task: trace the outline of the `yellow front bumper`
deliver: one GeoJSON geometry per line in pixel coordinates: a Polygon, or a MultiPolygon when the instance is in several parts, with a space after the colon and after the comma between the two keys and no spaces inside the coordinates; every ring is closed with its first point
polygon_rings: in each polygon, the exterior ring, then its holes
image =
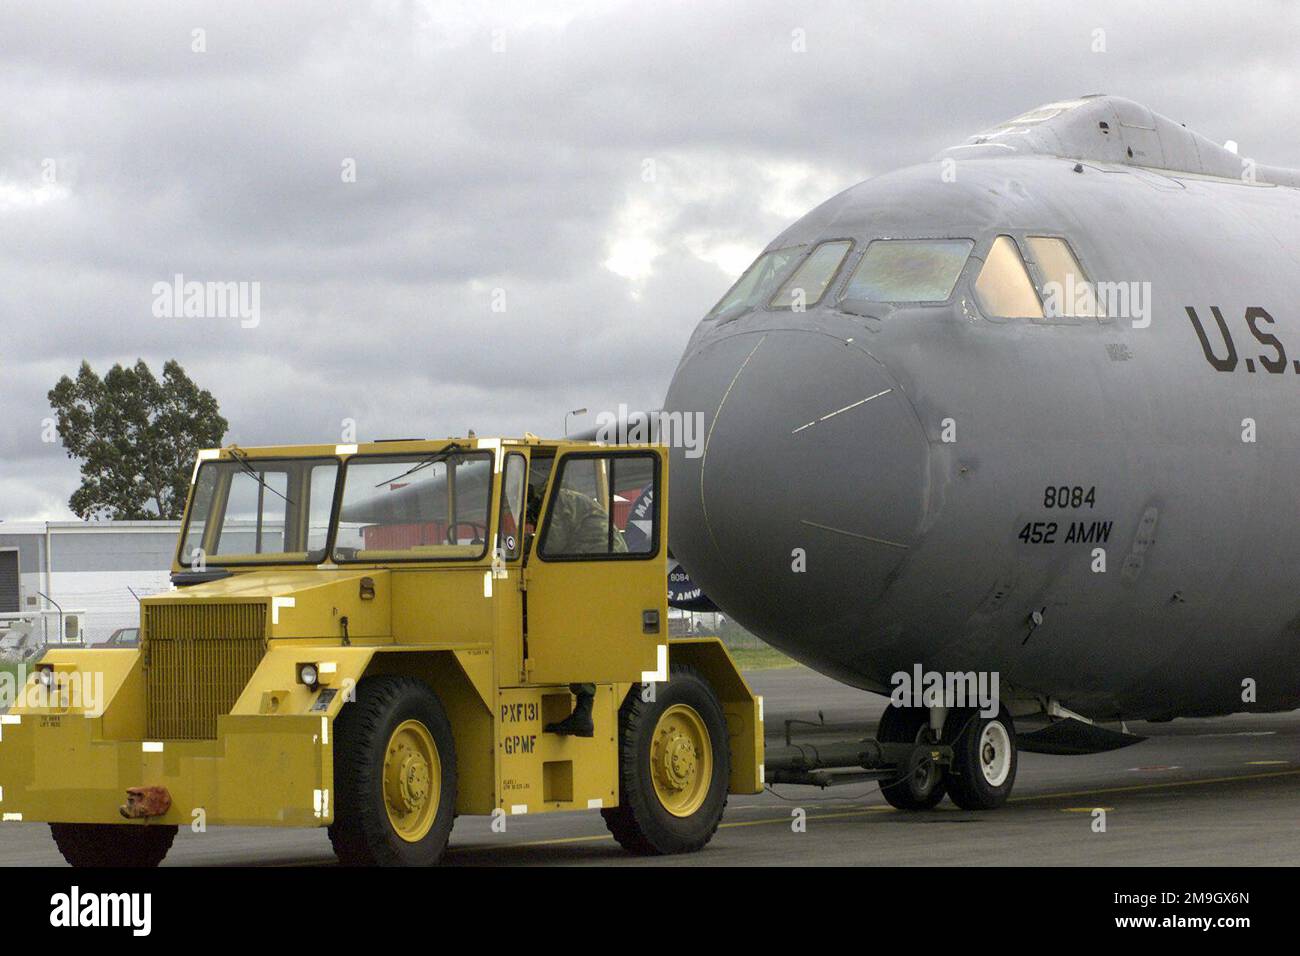
{"type": "Polygon", "coordinates": [[[329,718],[318,715],[227,715],[218,718],[217,740],[161,742],[108,740],[98,737],[102,721],[77,714],[29,714],[0,716],[0,819],[43,822],[126,823],[119,811],[129,787],[160,786],[168,789],[173,803],[166,815],[150,818],[153,823],[192,825],[322,826],[332,822],[332,753],[329,718]]]}

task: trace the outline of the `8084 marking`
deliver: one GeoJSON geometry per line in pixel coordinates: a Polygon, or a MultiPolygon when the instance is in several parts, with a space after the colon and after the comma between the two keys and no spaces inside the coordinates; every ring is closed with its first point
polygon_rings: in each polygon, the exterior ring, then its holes
{"type": "Polygon", "coordinates": [[[1043,500],[1043,507],[1048,509],[1057,508],[1061,509],[1072,508],[1080,508],[1086,505],[1090,509],[1095,506],[1096,496],[1096,490],[1095,486],[1086,487],[1082,486],[1062,486],[1048,485],[1045,490],[1043,500]]]}

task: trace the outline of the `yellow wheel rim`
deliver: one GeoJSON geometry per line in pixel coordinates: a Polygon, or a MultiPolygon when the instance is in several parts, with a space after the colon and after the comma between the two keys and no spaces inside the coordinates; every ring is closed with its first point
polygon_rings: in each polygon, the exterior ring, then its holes
{"type": "Polygon", "coordinates": [[[383,781],[385,805],[389,822],[399,837],[408,842],[417,842],[428,834],[437,815],[441,789],[441,769],[437,747],[430,732],[423,723],[413,719],[404,721],[393,731],[386,748],[383,767],[383,781]]]}
{"type": "Polygon", "coordinates": [[[703,720],[692,707],[678,703],[667,709],[660,717],[655,727],[650,753],[651,775],[657,797],[667,811],[677,817],[688,817],[699,809],[706,799],[713,778],[713,760],[710,736],[703,720]]]}

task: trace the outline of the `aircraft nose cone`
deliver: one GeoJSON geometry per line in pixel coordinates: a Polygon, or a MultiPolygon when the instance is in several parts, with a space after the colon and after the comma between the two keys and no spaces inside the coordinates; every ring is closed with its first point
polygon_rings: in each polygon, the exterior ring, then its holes
{"type": "Polygon", "coordinates": [[[840,635],[855,628],[854,619],[883,594],[918,537],[923,522],[928,480],[928,444],[916,413],[886,368],[857,344],[820,332],[779,330],[738,334],[707,343],[680,365],[664,402],[668,412],[703,413],[703,443],[671,449],[670,545],[705,594],[744,625],[780,646],[781,636],[825,628],[840,635]]]}

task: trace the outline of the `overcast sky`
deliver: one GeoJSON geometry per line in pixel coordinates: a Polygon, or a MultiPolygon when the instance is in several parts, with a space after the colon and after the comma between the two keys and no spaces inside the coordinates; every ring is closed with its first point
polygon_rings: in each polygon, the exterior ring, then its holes
{"type": "Polygon", "coordinates": [[[244,444],[340,440],[343,419],[355,419],[358,438],[562,431],[566,409],[657,408],[690,329],[764,244],[818,202],[864,178],[914,162],[1039,103],[1097,91],[1129,96],[1263,163],[1300,167],[1300,3],[1079,3],[785,2],[304,2],[83,4],[2,0],[0,25],[0,519],[65,518],[78,473],[59,445],[42,442],[48,388],[86,358],[101,374],[116,362],[177,360],[220,401],[233,440],[244,444]],[[155,317],[155,282],[258,282],[261,321],[246,329],[237,317],[155,317]]]}

